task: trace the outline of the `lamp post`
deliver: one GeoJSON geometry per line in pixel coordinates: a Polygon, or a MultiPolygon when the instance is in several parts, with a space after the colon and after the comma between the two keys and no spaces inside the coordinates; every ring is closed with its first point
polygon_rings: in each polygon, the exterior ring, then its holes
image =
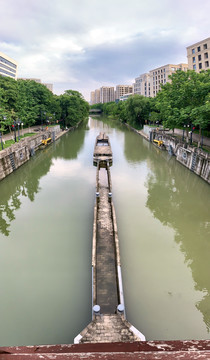
{"type": "Polygon", "coordinates": [[[16,122],[15,120],[13,124],[14,132],[14,138],[15,142],[17,142],[16,135],[16,122]]]}
{"type": "MultiPolygon", "coordinates": [[[[44,114],[46,117],[46,124],[47,122],[47,113],[45,111],[44,114]]],[[[43,126],[42,124],[42,128],[43,130],[43,126]]]]}
{"type": "Polygon", "coordinates": [[[19,127],[21,124],[20,120],[18,119],[17,123],[18,127],[18,141],[20,141],[20,138],[19,127]]]}
{"type": "Polygon", "coordinates": [[[182,140],[184,143],[184,134],[186,126],[184,123],[183,128],[183,135],[182,140]]]}
{"type": "MultiPolygon", "coordinates": [[[[3,151],[4,148],[3,145],[3,139],[2,141],[3,133],[4,132],[0,132],[1,146],[3,151]]],[[[3,116],[3,120],[6,120],[7,117],[5,116],[3,116]]]]}
{"type": "Polygon", "coordinates": [[[0,132],[1,146],[3,151],[3,148],[4,150],[2,139],[2,133],[0,132]]]}
{"type": "Polygon", "coordinates": [[[23,127],[24,123],[22,121],[21,126],[22,130],[21,133],[23,137],[23,127]]]}

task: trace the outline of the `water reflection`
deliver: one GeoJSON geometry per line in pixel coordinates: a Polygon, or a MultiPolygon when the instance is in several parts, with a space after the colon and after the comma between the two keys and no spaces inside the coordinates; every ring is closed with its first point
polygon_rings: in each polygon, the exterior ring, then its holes
{"type": "Polygon", "coordinates": [[[87,122],[81,124],[79,131],[74,131],[74,137],[69,133],[65,135],[60,139],[42,151],[37,152],[34,158],[31,159],[19,169],[0,182],[0,231],[4,236],[9,236],[10,232],[10,226],[12,221],[15,220],[15,213],[21,206],[21,197],[27,197],[32,201],[34,201],[36,193],[37,195],[41,189],[39,185],[40,179],[48,173],[53,163],[53,159],[61,158],[68,159],[76,159],[79,151],[80,151],[84,143],[85,133],[87,122]],[[69,136],[71,137],[71,141],[69,141],[69,136]]]}
{"type": "Polygon", "coordinates": [[[146,160],[149,155],[148,146],[148,145],[152,145],[150,143],[145,140],[142,136],[138,136],[132,131],[127,130],[125,133],[124,152],[126,158],[129,162],[134,163],[139,163],[146,160]]]}
{"type": "Polygon", "coordinates": [[[180,245],[180,249],[184,255],[187,266],[191,269],[192,274],[195,284],[195,290],[199,290],[204,294],[203,299],[196,304],[197,309],[203,314],[203,318],[209,332],[210,329],[210,264],[209,260],[210,246],[209,240],[210,238],[210,203],[206,196],[209,195],[209,185],[187,169],[182,166],[173,158],[168,158],[167,154],[160,151],[158,153],[154,151],[152,156],[148,156],[148,165],[152,171],[149,173],[146,184],[148,191],[148,196],[146,205],[157,219],[163,224],[172,227],[175,231],[175,241],[180,245]],[[160,157],[165,158],[160,164],[160,157]]]}

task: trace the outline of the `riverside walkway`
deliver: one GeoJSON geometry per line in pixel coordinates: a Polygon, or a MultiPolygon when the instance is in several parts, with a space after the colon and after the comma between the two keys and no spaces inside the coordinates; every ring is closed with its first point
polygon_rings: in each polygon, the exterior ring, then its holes
{"type": "Polygon", "coordinates": [[[126,318],[121,269],[119,243],[115,211],[112,199],[112,189],[110,167],[112,163],[112,152],[108,137],[104,134],[100,134],[97,138],[94,150],[93,162],[97,166],[96,177],[96,200],[94,208],[93,236],[92,249],[92,322],[75,338],[74,342],[79,343],[114,342],[145,341],[145,336],[129,323],[126,318]]]}

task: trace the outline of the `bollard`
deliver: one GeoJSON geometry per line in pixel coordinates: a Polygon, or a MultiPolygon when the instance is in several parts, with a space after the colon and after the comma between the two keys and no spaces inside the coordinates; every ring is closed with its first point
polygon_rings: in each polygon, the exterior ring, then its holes
{"type": "Polygon", "coordinates": [[[108,201],[111,202],[112,197],[112,193],[110,191],[108,194],[108,201]]]}
{"type": "Polygon", "coordinates": [[[123,315],[124,313],[124,305],[123,304],[119,304],[117,307],[117,312],[119,315],[123,315]]]}
{"type": "Polygon", "coordinates": [[[95,316],[100,316],[100,306],[98,305],[94,305],[93,308],[93,312],[95,316]]]}

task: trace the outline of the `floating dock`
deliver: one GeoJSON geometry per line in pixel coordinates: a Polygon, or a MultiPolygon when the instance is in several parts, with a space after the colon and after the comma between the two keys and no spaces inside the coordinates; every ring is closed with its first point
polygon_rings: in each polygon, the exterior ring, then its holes
{"type": "Polygon", "coordinates": [[[93,159],[94,165],[97,165],[96,176],[96,199],[94,209],[93,236],[92,245],[92,322],[74,339],[74,343],[118,342],[141,341],[145,341],[145,336],[127,321],[126,317],[121,269],[119,242],[118,236],[116,216],[114,206],[112,199],[112,188],[110,168],[110,162],[112,165],[112,151],[108,136],[105,134],[100,134],[96,139],[94,150],[93,159]]]}

